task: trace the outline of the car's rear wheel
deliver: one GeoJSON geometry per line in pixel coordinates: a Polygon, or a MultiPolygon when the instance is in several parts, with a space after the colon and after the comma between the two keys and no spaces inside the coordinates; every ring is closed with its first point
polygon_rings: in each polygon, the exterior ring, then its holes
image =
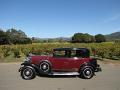
{"type": "Polygon", "coordinates": [[[51,71],[51,67],[49,63],[50,62],[44,61],[40,63],[39,67],[41,71],[41,74],[49,74],[51,71]]]}
{"type": "Polygon", "coordinates": [[[94,71],[92,67],[90,66],[87,66],[83,67],[80,71],[80,77],[84,78],[85,79],[89,79],[93,77],[94,75],[94,71]]]}
{"type": "Polygon", "coordinates": [[[28,80],[32,79],[36,77],[36,74],[35,69],[30,66],[26,66],[22,68],[21,73],[21,77],[26,80],[28,80]]]}

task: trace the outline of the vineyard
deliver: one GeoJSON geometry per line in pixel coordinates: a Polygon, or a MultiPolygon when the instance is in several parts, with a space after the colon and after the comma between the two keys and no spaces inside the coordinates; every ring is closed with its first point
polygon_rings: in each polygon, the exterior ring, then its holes
{"type": "Polygon", "coordinates": [[[4,61],[6,58],[6,60],[10,58],[11,62],[13,60],[18,60],[22,58],[22,59],[26,56],[31,53],[31,54],[44,55],[48,55],[52,54],[52,50],[55,48],[67,47],[88,48],[90,50],[91,54],[91,56],[94,56],[93,50],[95,53],[96,51],[96,55],[95,55],[97,58],[102,59],[106,58],[109,59],[120,60],[120,43],[106,42],[104,43],[37,43],[22,45],[1,45],[0,48],[0,61],[4,61]]]}

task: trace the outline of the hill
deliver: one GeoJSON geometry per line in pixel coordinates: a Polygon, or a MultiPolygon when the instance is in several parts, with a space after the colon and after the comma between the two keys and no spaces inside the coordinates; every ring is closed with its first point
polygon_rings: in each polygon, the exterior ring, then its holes
{"type": "Polygon", "coordinates": [[[118,32],[116,32],[106,35],[105,36],[107,40],[120,40],[120,31],[118,32]]]}

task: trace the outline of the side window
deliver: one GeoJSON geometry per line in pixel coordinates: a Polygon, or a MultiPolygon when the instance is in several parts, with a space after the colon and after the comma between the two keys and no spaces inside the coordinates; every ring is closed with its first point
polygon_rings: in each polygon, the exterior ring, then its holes
{"type": "Polygon", "coordinates": [[[70,57],[71,52],[69,51],[65,51],[61,50],[59,51],[54,51],[54,52],[53,56],[56,57],[70,57]]]}
{"type": "Polygon", "coordinates": [[[76,57],[84,57],[84,52],[81,50],[76,50],[76,57]]]}
{"type": "Polygon", "coordinates": [[[65,56],[65,51],[54,51],[54,56],[57,57],[61,57],[65,56]]]}
{"type": "Polygon", "coordinates": [[[83,57],[83,53],[82,50],[75,50],[71,51],[71,57],[83,57]]]}
{"type": "Polygon", "coordinates": [[[85,57],[89,57],[89,52],[88,51],[80,50],[75,50],[71,51],[71,57],[79,57],[84,58],[85,57]]]}
{"type": "Polygon", "coordinates": [[[71,52],[71,57],[76,57],[76,52],[77,51],[73,50],[71,52]]]}

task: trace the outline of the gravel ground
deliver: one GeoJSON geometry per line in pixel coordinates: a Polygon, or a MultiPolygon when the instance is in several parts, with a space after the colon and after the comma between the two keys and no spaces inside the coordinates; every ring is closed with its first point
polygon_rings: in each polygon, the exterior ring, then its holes
{"type": "Polygon", "coordinates": [[[0,63],[0,90],[120,90],[120,65],[108,64],[100,64],[102,68],[102,72],[100,72],[96,73],[96,77],[95,75],[92,79],[87,80],[79,78],[74,76],[66,77],[38,77],[38,75],[35,79],[31,80],[23,80],[20,76],[20,72],[19,74],[18,70],[20,66],[20,63],[0,63]]]}

